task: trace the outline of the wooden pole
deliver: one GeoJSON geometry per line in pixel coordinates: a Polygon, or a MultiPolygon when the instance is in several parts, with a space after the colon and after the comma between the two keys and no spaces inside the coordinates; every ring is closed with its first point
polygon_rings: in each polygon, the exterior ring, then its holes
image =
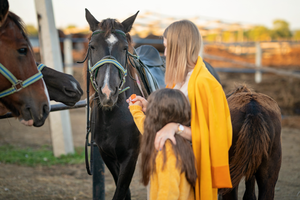
{"type": "MultiPolygon", "coordinates": [[[[62,63],[61,52],[59,46],[58,32],[55,25],[54,16],[53,11],[52,0],[35,0],[35,4],[38,21],[39,29],[40,47],[42,62],[48,66],[53,68],[58,71],[62,72],[62,63]]],[[[65,110],[66,111],[55,112],[49,114],[50,122],[50,128],[53,148],[53,152],[56,157],[70,153],[74,153],[74,149],[71,129],[69,111],[65,110]]]]}
{"type": "Polygon", "coordinates": [[[72,75],[73,75],[73,58],[72,51],[73,47],[72,43],[72,39],[71,35],[68,35],[64,40],[64,59],[65,69],[65,73],[72,75]]]}
{"type": "Polygon", "coordinates": [[[256,71],[255,76],[255,81],[256,83],[260,83],[262,79],[262,73],[260,67],[261,69],[262,63],[262,50],[260,44],[260,42],[256,42],[256,55],[255,59],[256,57],[255,61],[256,61],[255,63],[258,70],[256,71]]]}

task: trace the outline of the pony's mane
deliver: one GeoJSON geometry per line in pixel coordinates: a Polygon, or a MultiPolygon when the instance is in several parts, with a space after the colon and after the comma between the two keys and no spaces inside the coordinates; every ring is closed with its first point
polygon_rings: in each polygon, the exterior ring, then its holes
{"type": "MultiPolygon", "coordinates": [[[[7,18],[8,18],[13,21],[20,30],[23,36],[28,44],[30,48],[31,50],[32,48],[32,47],[27,35],[27,32],[25,28],[25,25],[22,19],[18,16],[12,12],[9,12],[7,18]]],[[[8,21],[7,19],[4,26],[6,26],[8,22],[8,21]]]]}
{"type": "Polygon", "coordinates": [[[231,96],[238,93],[245,92],[250,92],[251,94],[252,90],[252,89],[247,87],[246,84],[241,84],[243,85],[235,85],[235,89],[228,94],[226,96],[227,99],[231,96]]]}

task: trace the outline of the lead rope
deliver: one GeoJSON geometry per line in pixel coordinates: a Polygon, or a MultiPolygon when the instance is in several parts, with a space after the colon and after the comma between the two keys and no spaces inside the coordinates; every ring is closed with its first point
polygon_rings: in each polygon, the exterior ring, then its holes
{"type": "MultiPolygon", "coordinates": [[[[87,87],[87,96],[86,100],[87,106],[86,104],[87,111],[86,109],[87,116],[86,133],[85,150],[85,159],[86,169],[88,174],[90,175],[94,174],[92,172],[93,152],[92,146],[94,141],[93,140],[93,135],[91,135],[91,143],[89,143],[89,134],[91,133],[90,124],[90,120],[89,97],[89,84],[90,76],[89,67],[87,67],[86,83],[87,87]],[[90,162],[89,164],[88,155],[88,146],[92,147],[90,149],[90,162]]],[[[90,50],[90,45],[89,45],[87,53],[83,61],[76,62],[79,63],[84,63],[88,57],[90,50]]]]}

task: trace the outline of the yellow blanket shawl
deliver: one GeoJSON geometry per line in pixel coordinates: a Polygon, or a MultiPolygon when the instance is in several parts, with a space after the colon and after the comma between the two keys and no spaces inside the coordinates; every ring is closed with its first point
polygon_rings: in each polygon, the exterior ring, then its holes
{"type": "Polygon", "coordinates": [[[217,188],[230,188],[232,187],[230,175],[228,153],[232,140],[232,128],[230,114],[226,98],[221,85],[216,80],[210,73],[205,66],[201,57],[198,57],[198,61],[190,78],[188,86],[188,96],[190,101],[192,114],[191,119],[192,141],[194,154],[196,159],[196,168],[198,173],[198,177],[195,189],[196,200],[217,200],[217,188]]]}

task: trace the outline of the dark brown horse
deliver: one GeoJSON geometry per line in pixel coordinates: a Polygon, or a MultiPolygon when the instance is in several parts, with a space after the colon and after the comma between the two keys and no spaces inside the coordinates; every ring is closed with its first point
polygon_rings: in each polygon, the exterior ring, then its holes
{"type": "MultiPolygon", "coordinates": [[[[129,55],[133,53],[133,47],[131,43],[131,38],[129,34],[137,14],[130,17],[121,23],[114,19],[105,19],[99,23],[86,8],[86,18],[93,33],[90,38],[89,46],[87,56],[88,66],[90,71],[93,93],[91,107],[91,133],[100,151],[101,157],[110,171],[116,184],[116,189],[112,200],[130,200],[131,198],[129,187],[134,173],[139,152],[139,146],[140,134],[129,111],[126,99],[132,94],[143,95],[136,82],[141,82],[139,75],[136,70],[130,63],[129,55]]],[[[147,95],[146,90],[140,85],[144,94],[147,95]]]]}
{"type": "Polygon", "coordinates": [[[45,66],[41,71],[43,75],[44,80],[49,93],[50,100],[52,100],[63,103],[69,106],[74,106],[80,99],[83,94],[83,91],[79,83],[72,75],[66,74],[45,66]]]}
{"type": "Polygon", "coordinates": [[[28,39],[25,33],[23,24],[20,18],[16,15],[10,12],[9,11],[9,6],[7,0],[0,0],[0,59],[1,67],[0,80],[0,102],[16,116],[22,118],[24,123],[28,125],[42,126],[49,113],[49,99],[45,85],[42,79],[42,75],[37,67],[33,56],[33,52],[28,39]]]}
{"type": "Polygon", "coordinates": [[[253,92],[245,86],[241,86],[227,96],[227,98],[230,110],[233,129],[233,139],[229,154],[230,169],[233,187],[233,189],[223,189],[219,191],[223,194],[223,200],[238,200],[238,186],[242,178],[245,177],[246,190],[243,199],[246,200],[256,200],[255,189],[255,179],[258,186],[258,200],[270,200],[274,199],[275,186],[277,181],[279,172],[281,165],[281,159],[282,155],[281,148],[281,114],[280,109],[275,101],[267,95],[253,92]]]}

